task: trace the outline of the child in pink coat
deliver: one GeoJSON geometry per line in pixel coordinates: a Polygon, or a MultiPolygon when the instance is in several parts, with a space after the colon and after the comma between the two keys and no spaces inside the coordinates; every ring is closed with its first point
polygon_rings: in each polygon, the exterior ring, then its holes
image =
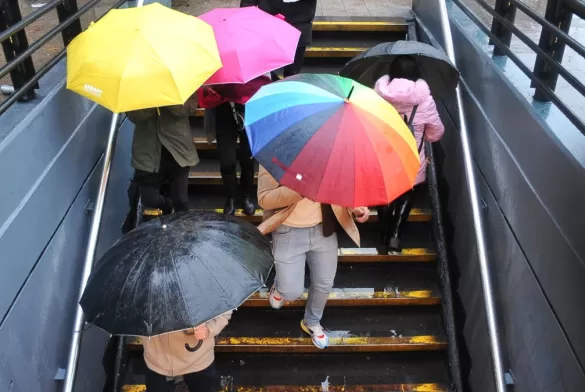
{"type": "MultiPolygon", "coordinates": [[[[394,106],[397,111],[411,123],[419,151],[421,165],[415,181],[414,188],[425,181],[427,164],[424,141],[433,142],[439,141],[444,132],[444,126],[439,116],[434,100],[431,95],[428,84],[420,76],[420,72],[415,60],[409,56],[399,56],[392,62],[389,75],[384,75],[376,82],[375,87],[376,92],[394,106]]],[[[378,242],[378,253],[387,254],[389,250],[396,252],[401,252],[402,248],[400,244],[400,230],[403,224],[407,219],[412,207],[412,191],[408,191],[388,206],[378,206],[379,219],[382,227],[378,242]]]]}

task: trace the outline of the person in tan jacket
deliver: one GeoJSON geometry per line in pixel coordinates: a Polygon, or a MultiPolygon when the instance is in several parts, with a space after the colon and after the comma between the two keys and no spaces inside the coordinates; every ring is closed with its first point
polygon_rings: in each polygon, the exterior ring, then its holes
{"type": "Polygon", "coordinates": [[[298,299],[304,292],[305,261],[309,264],[311,275],[311,284],[301,326],[302,330],[311,336],[313,344],[322,350],[328,346],[328,337],[320,323],[326,303],[332,289],[337,267],[338,248],[336,231],[337,225],[341,226],[359,247],[360,241],[359,232],[354,221],[362,223],[368,220],[369,210],[365,207],[351,209],[317,203],[303,197],[296,192],[279,184],[264,168],[260,167],[258,181],[258,203],[264,210],[264,221],[258,228],[263,234],[272,233],[273,246],[276,274],[275,282],[270,291],[270,304],[275,309],[281,308],[287,300],[292,301],[298,299]]]}
{"type": "Polygon", "coordinates": [[[146,387],[148,392],[171,392],[174,384],[169,378],[181,376],[191,392],[211,392],[215,391],[216,372],[214,362],[215,337],[223,330],[230,320],[232,312],[229,311],[193,329],[178,331],[152,337],[142,337],[144,352],[144,357],[148,370],[146,377],[146,387]]]}

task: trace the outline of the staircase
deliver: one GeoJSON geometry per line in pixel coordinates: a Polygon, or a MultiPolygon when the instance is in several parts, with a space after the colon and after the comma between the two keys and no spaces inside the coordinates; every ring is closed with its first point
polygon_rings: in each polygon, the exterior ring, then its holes
{"type": "MultiPolygon", "coordinates": [[[[325,350],[317,350],[299,327],[307,294],[277,311],[269,308],[268,291],[274,277],[269,278],[268,287],[255,294],[235,312],[229,325],[217,339],[216,362],[221,379],[221,392],[301,392],[322,391],[337,392],[450,391],[450,385],[446,351],[447,341],[442,320],[441,297],[435,263],[436,256],[428,196],[424,190],[418,194],[403,236],[404,250],[401,254],[378,255],[375,249],[375,236],[378,224],[375,212],[368,223],[361,225],[362,248],[357,248],[343,233],[339,238],[339,266],[336,281],[322,323],[330,335],[330,347],[325,350]]],[[[334,73],[352,57],[376,43],[406,38],[407,25],[404,19],[328,19],[315,20],[313,45],[307,52],[304,71],[334,73]]],[[[224,202],[216,147],[206,143],[201,109],[192,118],[194,140],[200,153],[201,163],[194,168],[190,178],[191,207],[195,209],[220,210],[224,202]]],[[[127,338],[122,392],[145,392],[141,340],[127,338]]],[[[239,212],[237,216],[257,224],[261,221],[262,213],[259,209],[254,216],[248,217],[239,212]]],[[[184,391],[179,382],[177,391],[184,391]]]]}

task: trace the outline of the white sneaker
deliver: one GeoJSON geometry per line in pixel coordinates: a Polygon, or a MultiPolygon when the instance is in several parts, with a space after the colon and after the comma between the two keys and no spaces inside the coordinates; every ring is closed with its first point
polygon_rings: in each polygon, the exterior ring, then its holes
{"type": "Polygon", "coordinates": [[[304,319],[301,322],[301,326],[302,330],[311,336],[313,344],[320,349],[324,349],[328,347],[329,341],[328,335],[324,331],[321,325],[319,324],[310,327],[305,324],[304,319]]]}
{"type": "Polygon", "coordinates": [[[284,305],[285,301],[277,290],[276,288],[276,284],[275,284],[271,287],[269,297],[269,302],[272,308],[275,309],[279,309],[284,305]]]}

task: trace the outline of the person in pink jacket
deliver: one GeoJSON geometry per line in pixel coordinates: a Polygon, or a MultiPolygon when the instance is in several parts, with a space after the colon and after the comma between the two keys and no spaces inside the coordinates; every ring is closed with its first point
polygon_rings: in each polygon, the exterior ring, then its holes
{"type": "MultiPolygon", "coordinates": [[[[392,105],[405,119],[410,124],[416,140],[419,151],[421,165],[415,181],[414,188],[425,181],[427,163],[424,145],[424,141],[433,142],[439,141],[444,132],[444,126],[440,118],[427,82],[420,77],[420,72],[415,60],[409,56],[398,56],[391,64],[389,74],[381,77],[375,84],[375,91],[392,105]]],[[[379,235],[378,248],[379,253],[386,254],[390,251],[401,252],[402,248],[400,242],[400,231],[403,224],[407,219],[412,207],[412,202],[411,198],[413,191],[408,191],[388,206],[378,206],[378,213],[382,228],[379,235]]]]}

